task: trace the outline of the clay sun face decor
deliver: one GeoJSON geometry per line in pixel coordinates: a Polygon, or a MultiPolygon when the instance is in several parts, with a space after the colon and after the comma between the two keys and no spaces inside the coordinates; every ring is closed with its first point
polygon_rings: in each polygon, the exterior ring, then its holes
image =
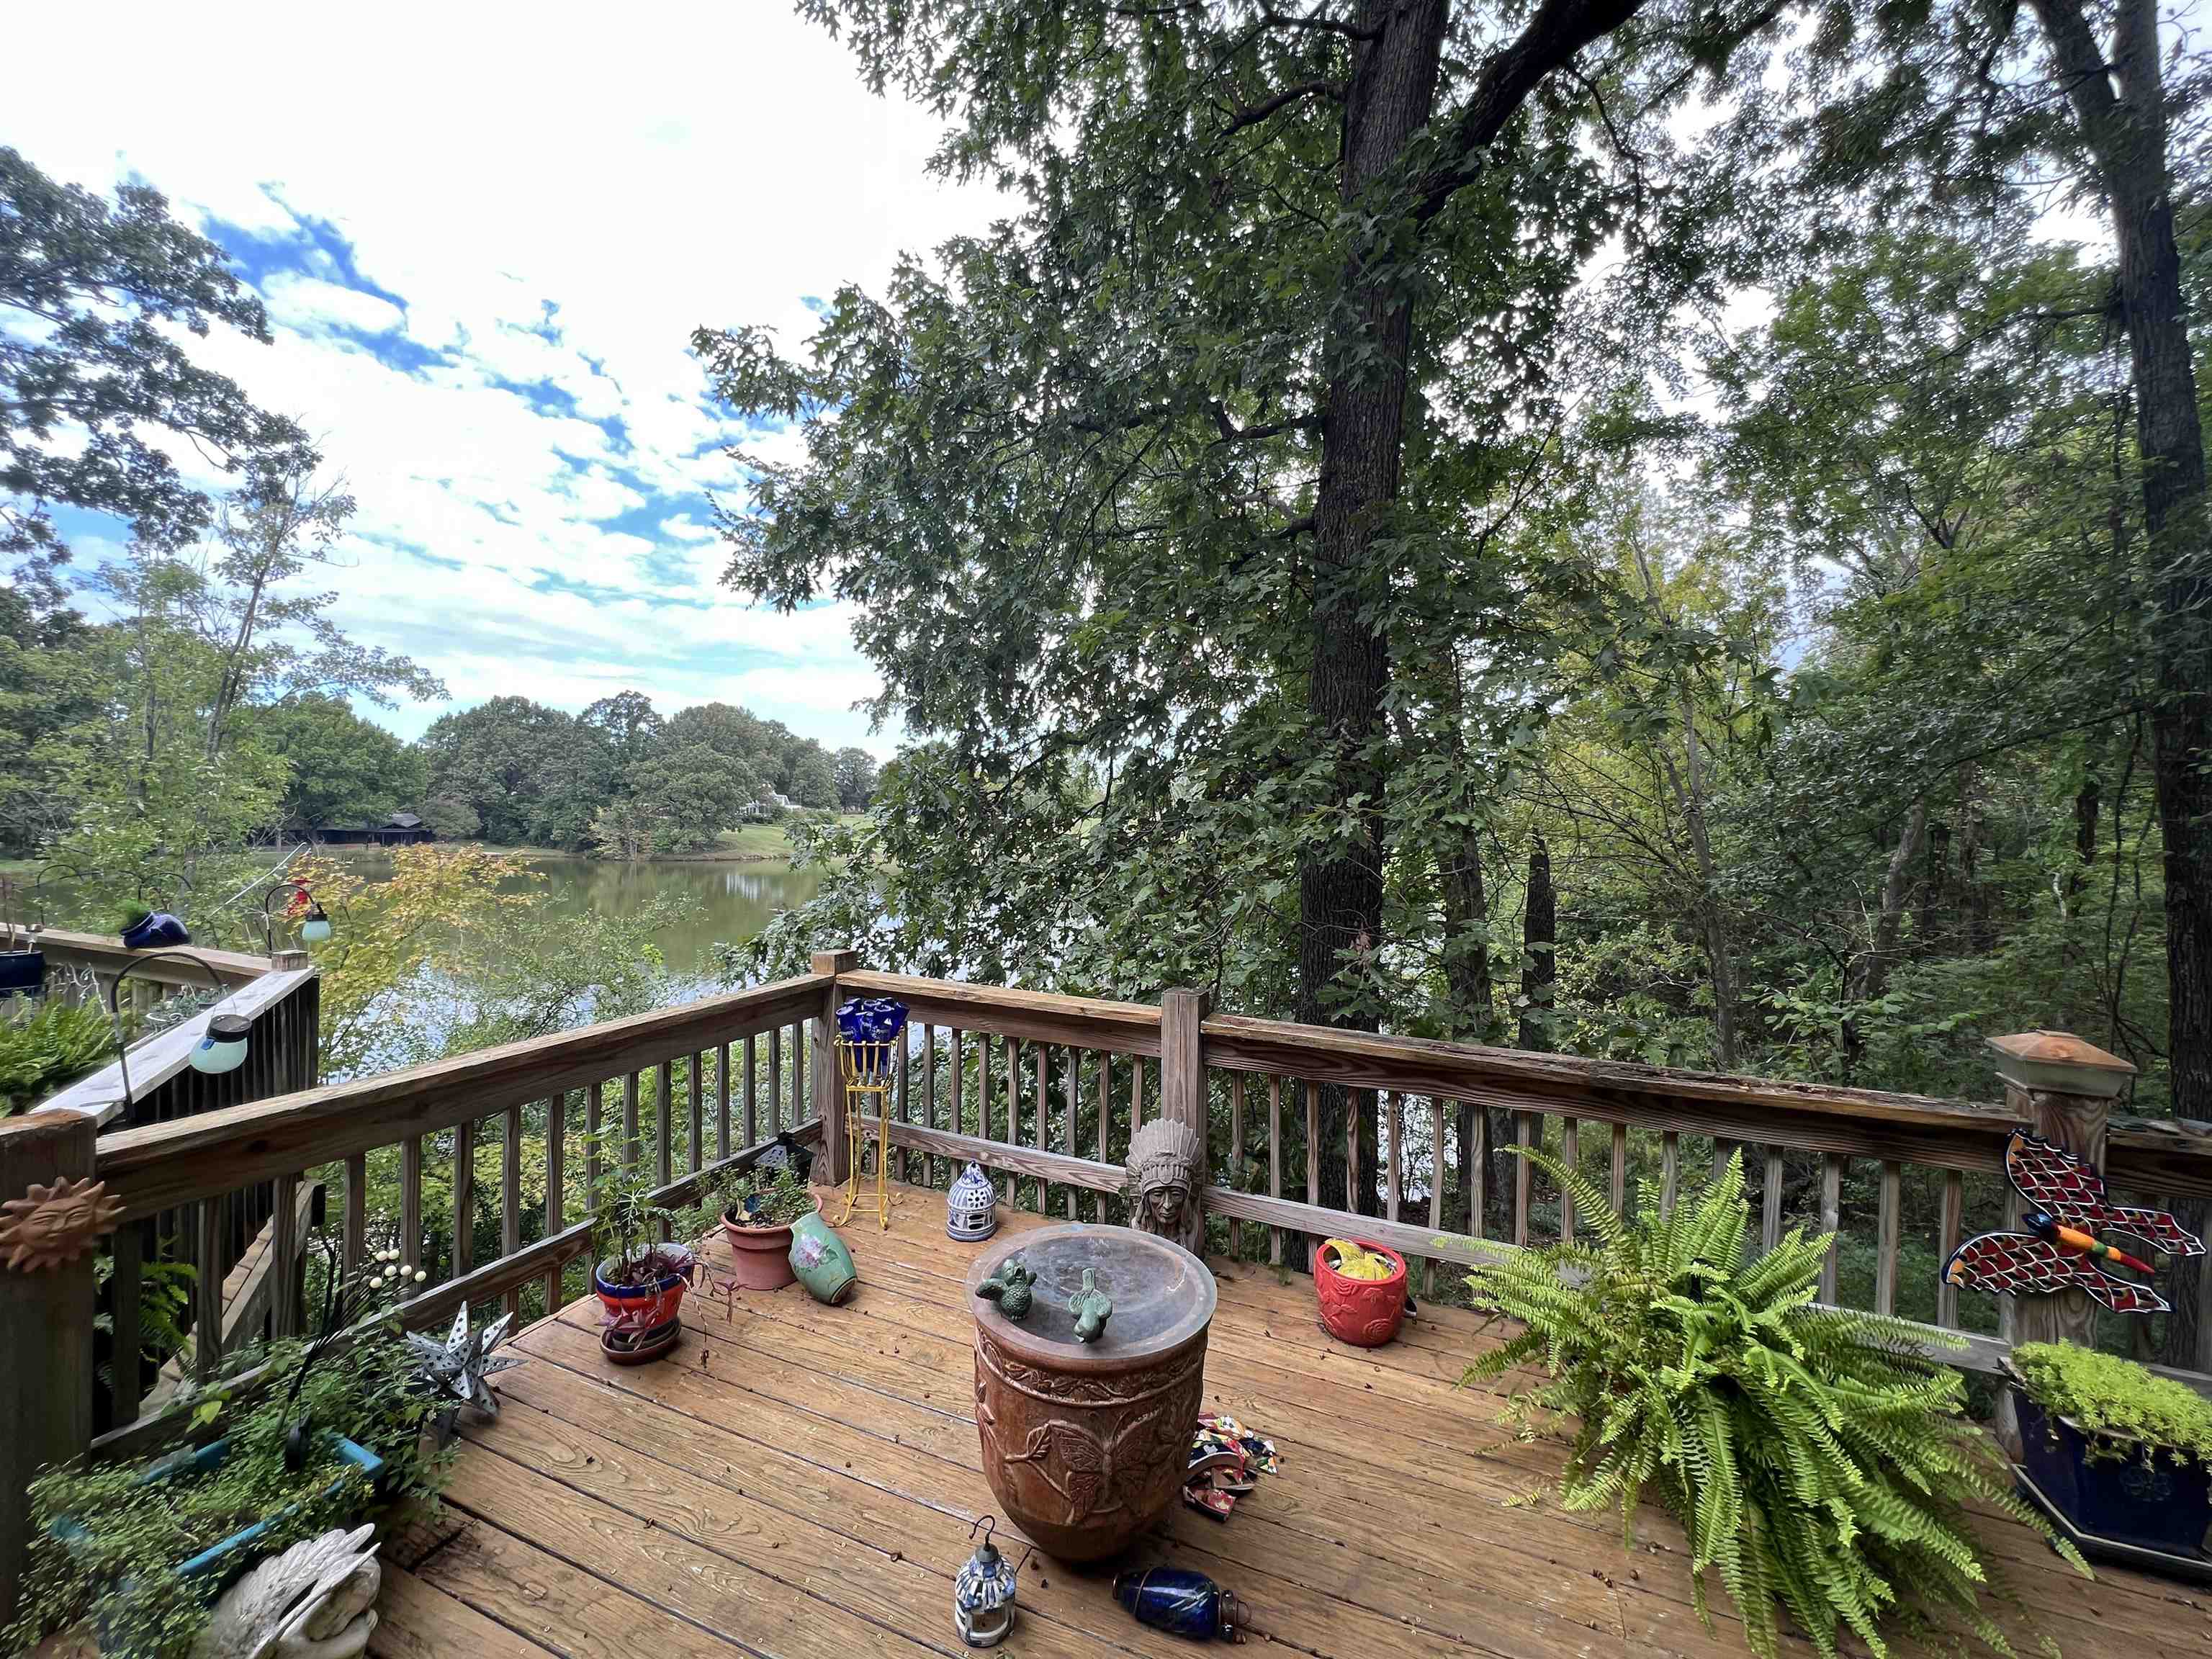
{"type": "Polygon", "coordinates": [[[26,1195],[0,1203],[0,1252],[5,1252],[5,1266],[9,1269],[33,1273],[74,1261],[113,1227],[125,1206],[107,1195],[104,1182],[61,1176],[51,1184],[29,1184],[26,1195]]]}
{"type": "Polygon", "coordinates": [[[2146,1314],[2166,1311],[2170,1304],[2151,1285],[2123,1276],[2116,1267],[2149,1275],[2154,1265],[2112,1243],[2101,1235],[2117,1231],[2155,1253],[2180,1257],[2203,1255],[2203,1244],[2166,1212],[2111,1204],[2102,1177],[2093,1166],[2054,1144],[2022,1130],[2015,1130],[2006,1146],[2005,1164],[2008,1178],[2027,1207],[2021,1232],[1999,1231],[1978,1235],[1959,1246],[1943,1267],[1943,1279],[1953,1285],[2002,1294],[2049,1294],[2076,1289],[2116,1313],[2146,1314]]]}

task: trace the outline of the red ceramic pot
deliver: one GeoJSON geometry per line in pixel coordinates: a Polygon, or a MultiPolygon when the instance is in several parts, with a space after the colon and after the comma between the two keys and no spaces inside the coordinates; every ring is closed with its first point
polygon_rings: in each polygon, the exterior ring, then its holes
{"type": "Polygon", "coordinates": [[[687,1273],[665,1273],[655,1284],[635,1285],[611,1284],[605,1274],[609,1264],[602,1262],[594,1273],[594,1291],[609,1314],[621,1317],[628,1329],[639,1332],[651,1330],[676,1321],[690,1280],[687,1273]]]}
{"type": "Polygon", "coordinates": [[[1340,1273],[1333,1264],[1334,1252],[1316,1249],[1314,1274],[1322,1323],[1328,1333],[1340,1341],[1364,1347],[1380,1346],[1395,1338],[1406,1316],[1407,1261],[1399,1253],[1368,1240],[1351,1240],[1370,1253],[1389,1259],[1393,1269],[1389,1277],[1378,1280],[1354,1279],[1340,1273]]]}
{"type": "MultiPolygon", "coordinates": [[[[740,1226],[725,1212],[722,1223],[731,1248],[730,1276],[741,1288],[773,1291],[793,1282],[795,1275],[789,1259],[793,1241],[793,1225],[763,1226],[740,1226]]],[[[817,1194],[811,1212],[819,1214],[821,1205],[817,1194]]]]}

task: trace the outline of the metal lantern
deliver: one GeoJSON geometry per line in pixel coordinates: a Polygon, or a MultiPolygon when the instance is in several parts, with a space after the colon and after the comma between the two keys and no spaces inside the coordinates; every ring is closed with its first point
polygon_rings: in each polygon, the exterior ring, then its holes
{"type": "Polygon", "coordinates": [[[996,1189],[979,1164],[971,1162],[946,1192],[947,1235],[957,1241],[974,1243],[989,1238],[996,1231],[996,1189]]]}
{"type": "Polygon", "coordinates": [[[210,1016],[200,1042],[192,1048],[188,1060],[192,1070],[209,1074],[222,1074],[235,1070],[246,1058],[251,1024],[237,1014],[216,1013],[210,1016]]]}
{"type": "Polygon", "coordinates": [[[1012,1628],[1016,1610],[1018,1567],[1006,1560],[992,1542],[995,1518],[986,1515],[971,1527],[971,1537],[978,1526],[985,1531],[983,1540],[968,1562],[960,1569],[954,1580],[954,1620],[956,1631],[968,1647],[981,1649],[993,1647],[1002,1642],[1012,1628]]]}
{"type": "Polygon", "coordinates": [[[300,924],[299,933],[301,939],[307,943],[319,943],[329,940],[334,929],[327,914],[319,902],[311,902],[300,924]]]}

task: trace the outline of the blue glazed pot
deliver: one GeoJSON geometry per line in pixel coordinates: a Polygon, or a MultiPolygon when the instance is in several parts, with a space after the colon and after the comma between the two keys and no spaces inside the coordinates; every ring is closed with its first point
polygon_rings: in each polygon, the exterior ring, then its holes
{"type": "Polygon", "coordinates": [[[2021,1436],[2023,1463],[2036,1486],[2082,1534],[2162,1552],[2196,1554],[2203,1550],[2212,1520],[2212,1473],[2194,1462],[2178,1466],[2161,1453],[2145,1462],[2140,1443],[2086,1433],[2069,1418],[2047,1412],[2015,1382],[2012,1389],[2021,1436]],[[2091,1457],[2092,1445],[2100,1442],[2100,1456],[2091,1457]]]}
{"type": "Polygon", "coordinates": [[[190,934],[183,921],[167,912],[155,912],[143,918],[122,933],[121,939],[125,948],[137,951],[173,947],[190,944],[190,934]]]}
{"type": "Polygon", "coordinates": [[[788,1259],[795,1279],[819,1302],[831,1306],[842,1303],[850,1293],[857,1280],[857,1269],[848,1247],[838,1234],[816,1213],[803,1217],[793,1224],[788,1259]]]}
{"type": "MultiPolygon", "coordinates": [[[[274,1525],[294,1511],[289,1508],[232,1534],[175,1566],[179,1577],[190,1577],[212,1573],[227,1577],[252,1563],[253,1544],[274,1525]]],[[[144,1486],[219,1468],[228,1456],[228,1439],[226,1436],[203,1447],[178,1452],[149,1465],[137,1484],[144,1486]]],[[[328,1439],[344,1462],[358,1468],[374,1483],[383,1471],[384,1461],[376,1454],[343,1437],[331,1436],[328,1439]]],[[[85,1535],[83,1527],[66,1517],[54,1523],[53,1534],[66,1541],[85,1535]]],[[[325,1492],[337,1490],[337,1481],[325,1492]]]]}
{"type": "Polygon", "coordinates": [[[43,951],[36,949],[0,951],[0,995],[39,993],[43,989],[46,977],[46,960],[43,951]]]}

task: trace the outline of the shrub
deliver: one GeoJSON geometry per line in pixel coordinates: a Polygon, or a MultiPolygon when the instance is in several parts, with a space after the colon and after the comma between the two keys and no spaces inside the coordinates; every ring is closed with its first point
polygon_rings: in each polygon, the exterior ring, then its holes
{"type": "Polygon", "coordinates": [[[1615,1213],[1603,1192],[1538,1152],[1523,1152],[1571,1192],[1590,1241],[1529,1251],[1476,1270],[1468,1281],[1478,1306],[1522,1321],[1527,1328],[1469,1368],[1470,1381],[1536,1361],[1553,1380],[1516,1397],[1511,1415],[1532,1436],[1541,1409],[1577,1419],[1557,1494],[1569,1510],[1619,1509],[1628,1536],[1638,1499],[1654,1496],[1679,1518],[1690,1539],[1695,1607],[1709,1626],[1705,1576],[1715,1571],[1742,1617],[1748,1645],[1766,1659],[1778,1652],[1780,1606],[1826,1656],[1847,1628],[1879,1656],[1889,1653],[1885,1626],[1956,1638],[1961,1625],[1997,1653],[2013,1651],[1981,1600],[1988,1583],[1964,1506],[1971,1499],[2014,1515],[2050,1539],[2049,1527],[2014,1497],[2009,1468],[1985,1434],[1961,1417],[1962,1379],[1917,1346],[1923,1334],[1902,1322],[1813,1305],[1827,1239],[1795,1231],[1756,1261],[1744,1260],[1747,1218],[1740,1155],[1709,1188],[1686,1195],[1662,1219],[1655,1186],[1644,1182],[1632,1219],[1615,1213]]]}
{"type": "MultiPolygon", "coordinates": [[[[2212,1402],[2179,1382],[2159,1376],[2132,1360],[2068,1343],[2020,1345],[2011,1352],[2011,1365],[2029,1395],[2047,1411],[2069,1418],[2087,1432],[2139,1441],[2146,1462],[2163,1452],[2177,1464],[2193,1462],[2212,1468],[2212,1402]]],[[[2114,1455],[2109,1442],[2090,1441],[2092,1455],[2114,1455]]]]}
{"type": "Polygon", "coordinates": [[[797,1171],[787,1166],[768,1171],[748,1173],[725,1182],[716,1192],[715,1202],[722,1214],[738,1216],[744,1224],[765,1227],[786,1226],[811,1211],[815,1201],[811,1189],[797,1171]],[[747,1201],[758,1198],[759,1206],[748,1219],[745,1214],[747,1201]]]}
{"type": "Polygon", "coordinates": [[[110,1056],[114,1034],[105,1009],[94,1003],[72,1005],[52,997],[30,1008],[20,1006],[0,1017],[0,1116],[27,1110],[70,1083],[98,1068],[110,1056]]]}

